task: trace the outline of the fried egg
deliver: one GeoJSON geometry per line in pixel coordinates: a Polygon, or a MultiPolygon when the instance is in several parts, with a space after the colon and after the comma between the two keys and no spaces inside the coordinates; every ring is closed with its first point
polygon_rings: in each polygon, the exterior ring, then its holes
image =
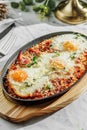
{"type": "Polygon", "coordinates": [[[57,49],[61,51],[67,50],[68,51],[71,47],[71,50],[76,51],[81,51],[79,52],[86,50],[87,50],[87,43],[86,38],[82,37],[83,36],[78,36],[78,34],[65,34],[63,35],[57,36],[53,38],[52,43],[52,47],[55,49],[57,49]],[[66,43],[68,44],[65,44],[66,43]]]}

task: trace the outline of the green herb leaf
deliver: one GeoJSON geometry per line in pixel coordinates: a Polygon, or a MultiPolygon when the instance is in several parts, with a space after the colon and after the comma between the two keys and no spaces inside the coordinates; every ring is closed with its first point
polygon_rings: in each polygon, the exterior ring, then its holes
{"type": "Polygon", "coordinates": [[[60,53],[57,51],[54,53],[58,56],[60,56],[60,53]]]}
{"type": "Polygon", "coordinates": [[[34,64],[30,63],[32,64],[28,64],[27,66],[28,68],[32,66],[34,64]]]}
{"type": "Polygon", "coordinates": [[[49,84],[45,87],[50,90],[51,88],[49,84]]]}
{"type": "Polygon", "coordinates": [[[35,2],[41,3],[42,2],[46,0],[35,0],[35,2]]]}
{"type": "Polygon", "coordinates": [[[35,55],[32,60],[32,63],[28,64],[27,67],[31,67],[33,65],[37,63],[37,57],[35,55]]]}
{"type": "Polygon", "coordinates": [[[37,57],[35,55],[33,58],[33,62],[35,63],[37,59],[37,57]]]}
{"type": "Polygon", "coordinates": [[[67,69],[65,68],[64,66],[63,70],[67,69]]]}
{"type": "Polygon", "coordinates": [[[56,1],[54,0],[46,0],[44,4],[45,5],[49,7],[52,12],[55,8],[56,6],[56,1]]]}
{"type": "Polygon", "coordinates": [[[50,8],[49,7],[42,4],[41,5],[35,6],[33,8],[34,11],[39,13],[42,19],[43,18],[46,16],[50,16],[51,12],[50,8]]]}
{"type": "Polygon", "coordinates": [[[75,39],[77,39],[81,37],[83,35],[79,34],[76,34],[75,39]]]}
{"type": "Polygon", "coordinates": [[[19,4],[19,8],[23,11],[25,11],[26,7],[24,2],[22,1],[20,1],[19,4]]]}
{"type": "Polygon", "coordinates": [[[11,2],[11,7],[17,9],[19,7],[19,3],[15,2],[11,2]]]}
{"type": "Polygon", "coordinates": [[[24,0],[22,1],[26,4],[24,5],[33,5],[33,3],[34,5],[33,0],[24,0]]]}
{"type": "Polygon", "coordinates": [[[24,82],[24,86],[26,87],[30,87],[31,86],[27,83],[29,82],[24,82]]]}
{"type": "Polygon", "coordinates": [[[40,9],[40,7],[38,6],[33,6],[33,10],[36,12],[38,12],[40,9]]]}
{"type": "Polygon", "coordinates": [[[55,69],[57,68],[52,68],[53,71],[57,70],[55,69]]]}
{"type": "Polygon", "coordinates": [[[70,55],[71,60],[74,60],[76,57],[76,53],[72,53],[74,54],[70,55]]]}
{"type": "Polygon", "coordinates": [[[51,43],[50,48],[53,46],[51,43]]]}

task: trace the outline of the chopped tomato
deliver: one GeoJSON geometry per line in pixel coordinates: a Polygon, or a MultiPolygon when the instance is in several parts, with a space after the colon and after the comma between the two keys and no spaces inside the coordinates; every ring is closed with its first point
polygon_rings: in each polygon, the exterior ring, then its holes
{"type": "Polygon", "coordinates": [[[87,52],[84,53],[84,54],[87,60],[87,52]]]}
{"type": "Polygon", "coordinates": [[[15,70],[17,69],[17,66],[14,64],[12,64],[10,68],[10,69],[15,70]]]}
{"type": "Polygon", "coordinates": [[[79,66],[75,66],[75,70],[74,74],[77,79],[78,79],[83,75],[84,71],[85,70],[82,70],[79,66]]]}
{"type": "Polygon", "coordinates": [[[43,41],[43,42],[39,44],[39,47],[42,52],[46,51],[50,49],[50,45],[52,41],[53,40],[45,40],[47,41],[43,41]]]}
{"type": "Polygon", "coordinates": [[[17,58],[17,59],[20,63],[22,59],[22,51],[20,51],[17,58]]]}
{"type": "Polygon", "coordinates": [[[25,65],[29,64],[30,60],[31,59],[27,56],[24,56],[22,51],[21,50],[17,58],[17,63],[23,65],[25,65]]]}
{"type": "Polygon", "coordinates": [[[37,48],[29,48],[28,51],[33,54],[38,55],[40,55],[40,50],[37,48]]]}

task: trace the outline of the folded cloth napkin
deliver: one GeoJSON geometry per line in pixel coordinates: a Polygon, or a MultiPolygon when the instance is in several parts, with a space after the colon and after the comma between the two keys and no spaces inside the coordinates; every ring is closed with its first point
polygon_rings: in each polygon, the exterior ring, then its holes
{"type": "MultiPolygon", "coordinates": [[[[63,109],[50,116],[45,118],[42,117],[31,120],[30,121],[26,123],[22,123],[21,126],[23,128],[16,129],[19,130],[45,130],[52,130],[50,129],[59,130],[81,130],[83,128],[86,130],[87,128],[87,122],[86,124],[87,118],[87,106],[86,108],[87,102],[87,94],[84,94],[83,96],[79,98],[79,99],[63,109]]],[[[18,49],[30,41],[34,39],[43,35],[48,34],[53,32],[68,31],[80,32],[86,35],[87,35],[87,28],[86,24],[85,26],[77,25],[79,26],[69,26],[63,27],[53,26],[46,24],[42,23],[44,24],[39,24],[28,26],[23,26],[17,27],[14,29],[14,33],[16,34],[17,39],[14,45],[10,51],[9,54],[4,57],[5,58],[0,59],[0,68],[1,70],[3,66],[12,54],[18,49]]]]}

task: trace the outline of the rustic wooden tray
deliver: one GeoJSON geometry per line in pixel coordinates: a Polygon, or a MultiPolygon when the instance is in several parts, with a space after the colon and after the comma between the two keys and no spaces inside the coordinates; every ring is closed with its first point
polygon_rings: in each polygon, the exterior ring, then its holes
{"type": "Polygon", "coordinates": [[[45,103],[37,105],[27,106],[23,106],[15,103],[8,100],[7,100],[2,91],[2,89],[0,86],[0,116],[7,120],[18,123],[24,121],[29,120],[31,118],[38,116],[44,115],[50,113],[52,113],[66,106],[76,99],[83,93],[87,90],[87,72],[82,79],[76,84],[66,93],[60,97],[50,102],[45,103]]]}

